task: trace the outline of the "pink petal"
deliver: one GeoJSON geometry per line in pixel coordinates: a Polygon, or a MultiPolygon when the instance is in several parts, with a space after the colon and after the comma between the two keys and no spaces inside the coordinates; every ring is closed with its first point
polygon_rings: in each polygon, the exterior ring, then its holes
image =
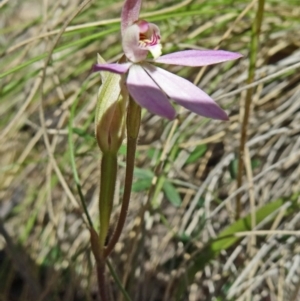
{"type": "Polygon", "coordinates": [[[132,64],[133,63],[116,64],[118,63],[112,63],[110,64],[95,64],[92,69],[92,72],[103,71],[107,71],[119,74],[123,74],[126,73],[132,64]]]}
{"type": "Polygon", "coordinates": [[[136,63],[142,61],[146,59],[148,53],[148,49],[144,49],[139,46],[140,30],[139,26],[136,24],[134,24],[128,27],[127,27],[123,34],[122,40],[122,44],[124,52],[127,58],[131,61],[136,63]]]}
{"type": "Polygon", "coordinates": [[[188,50],[184,51],[176,52],[161,56],[153,61],[159,63],[179,65],[188,66],[193,66],[197,67],[201,66],[205,66],[218,63],[237,59],[243,56],[238,53],[231,52],[220,50],[207,50],[203,51],[199,50],[188,50]]]}
{"type": "Polygon", "coordinates": [[[176,113],[173,107],[170,103],[168,99],[165,95],[140,65],[132,65],[129,71],[129,74],[127,80],[127,86],[130,94],[137,103],[141,106],[147,109],[151,112],[160,116],[167,118],[171,120],[175,118],[176,113]]]}
{"type": "Polygon", "coordinates": [[[123,34],[126,28],[131,25],[136,21],[138,20],[141,6],[141,0],[126,0],[123,6],[122,12],[121,15],[121,28],[122,34],[123,34]]]}
{"type": "Polygon", "coordinates": [[[152,65],[146,63],[142,65],[150,76],[165,93],[173,100],[187,109],[197,114],[210,118],[218,119],[223,120],[228,120],[228,116],[208,95],[193,84],[185,79],[178,76],[167,71],[152,65]]]}

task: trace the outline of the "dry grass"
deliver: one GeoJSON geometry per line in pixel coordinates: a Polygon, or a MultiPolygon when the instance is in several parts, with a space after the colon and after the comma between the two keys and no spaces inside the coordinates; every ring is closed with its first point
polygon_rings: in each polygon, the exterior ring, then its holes
{"type": "MultiPolygon", "coordinates": [[[[132,300],[219,300],[299,301],[300,275],[299,238],[300,154],[300,58],[299,25],[300,11],[296,1],[267,1],[260,39],[246,149],[244,185],[237,191],[236,180],[241,119],[246,91],[250,50],[250,31],[254,16],[256,1],[167,1],[163,5],[150,1],[144,1],[143,11],[160,26],[166,52],[189,48],[220,48],[243,53],[244,58],[231,64],[221,64],[204,70],[173,67],[169,69],[196,82],[202,88],[211,94],[230,115],[230,123],[210,121],[185,111],[180,111],[179,119],[171,123],[144,112],[136,162],[138,166],[128,219],[121,240],[111,258],[112,264],[132,300]],[[224,240],[223,250],[212,251],[216,244],[214,240],[228,227],[232,227],[230,237],[236,237],[234,241],[224,240]],[[242,217],[247,217],[237,227],[234,220],[236,195],[242,193],[242,217]],[[268,204],[276,204],[271,208],[258,215],[257,210],[268,204]],[[150,187],[153,176],[157,178],[156,184],[150,187]]],[[[108,60],[115,60],[121,52],[118,19],[123,2],[93,0],[68,26],[55,48],[49,64],[44,69],[44,62],[65,21],[72,15],[81,2],[76,0],[44,1],[1,1],[0,6],[0,73],[0,159],[1,165],[0,188],[0,300],[94,300],[96,293],[93,259],[89,246],[89,233],[82,212],[70,162],[68,139],[68,125],[71,107],[76,104],[72,140],[75,150],[77,170],[88,209],[95,223],[98,219],[97,206],[100,157],[93,134],[93,123],[96,94],[101,81],[98,75],[89,76],[89,72],[98,52],[108,60]],[[39,111],[41,102],[45,124],[44,128],[39,111]],[[49,140],[49,146],[45,148],[45,135],[49,140]],[[46,76],[42,81],[43,69],[46,76]]],[[[125,145],[120,155],[119,192],[123,190],[125,145]]],[[[111,290],[115,300],[122,300],[122,296],[114,283],[111,290]]],[[[115,222],[120,207],[117,198],[113,218],[115,222]]]]}

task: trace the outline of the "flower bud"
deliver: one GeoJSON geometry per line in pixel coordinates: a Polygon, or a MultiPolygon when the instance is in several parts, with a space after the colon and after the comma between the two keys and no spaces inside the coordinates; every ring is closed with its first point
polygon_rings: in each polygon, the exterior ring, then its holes
{"type": "MultiPolygon", "coordinates": [[[[124,78],[122,75],[106,72],[101,72],[102,84],[99,90],[95,118],[95,134],[100,150],[104,153],[117,153],[122,143],[125,133],[126,105],[128,98],[128,94],[124,78]]],[[[98,55],[98,63],[103,63],[103,59],[98,55]]]]}

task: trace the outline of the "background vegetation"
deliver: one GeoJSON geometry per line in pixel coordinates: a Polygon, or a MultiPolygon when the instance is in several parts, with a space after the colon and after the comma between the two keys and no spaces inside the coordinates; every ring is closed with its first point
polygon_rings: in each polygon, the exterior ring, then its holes
{"type": "MultiPolygon", "coordinates": [[[[164,53],[186,49],[223,49],[240,52],[245,56],[240,60],[203,69],[171,66],[166,68],[193,81],[213,97],[230,114],[230,123],[208,120],[178,108],[179,118],[172,123],[144,111],[138,149],[132,199],[125,230],[111,258],[111,274],[116,274],[132,300],[220,300],[299,300],[300,276],[299,236],[300,168],[300,75],[299,0],[266,0],[260,34],[252,30],[259,1],[233,0],[149,1],[143,3],[144,17],[160,26],[164,53]],[[237,188],[238,156],[248,88],[251,92],[250,119],[243,125],[247,135],[242,186],[237,188]],[[241,198],[241,216],[235,220],[236,196],[241,198]],[[255,58],[253,67],[249,69],[250,57],[255,58]]],[[[1,0],[0,5],[0,157],[0,300],[96,300],[96,283],[93,258],[89,246],[89,234],[76,187],[80,185],[91,216],[97,221],[97,207],[100,154],[96,145],[93,123],[97,90],[100,84],[100,75],[89,73],[98,52],[108,61],[115,61],[121,53],[119,19],[123,1],[92,0],[74,19],[73,15],[82,3],[78,0],[40,1],[1,0]],[[74,155],[79,181],[70,162],[74,155]]],[[[123,190],[125,144],[119,158],[119,195],[123,190]]],[[[127,300],[116,284],[116,277],[112,282],[113,300],[127,300]]],[[[113,221],[117,218],[120,205],[116,196],[113,221]]]]}

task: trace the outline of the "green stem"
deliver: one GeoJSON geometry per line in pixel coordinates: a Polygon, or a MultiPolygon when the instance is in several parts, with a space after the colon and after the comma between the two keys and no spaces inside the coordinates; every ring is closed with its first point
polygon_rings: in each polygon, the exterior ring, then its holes
{"type": "Polygon", "coordinates": [[[127,127],[127,146],[126,167],[125,184],[123,197],[121,210],[116,228],[107,247],[104,252],[105,259],[110,254],[118,240],[120,236],[125,223],[126,218],[129,205],[132,185],[134,168],[136,147],[139,130],[140,126],[141,116],[141,107],[138,105],[130,98],[126,123],[127,127]]]}
{"type": "MultiPolygon", "coordinates": [[[[265,0],[259,0],[256,14],[256,18],[254,22],[252,27],[251,38],[251,50],[247,84],[251,84],[254,81],[258,49],[259,49],[259,38],[262,21],[263,20],[264,4],[265,0]]],[[[244,167],[244,160],[245,146],[247,139],[247,131],[253,92],[253,88],[247,90],[245,101],[245,107],[242,125],[241,124],[239,155],[238,165],[237,184],[237,189],[242,186],[242,182],[244,167]]],[[[236,201],[236,219],[239,219],[241,212],[241,194],[238,194],[236,201]]]]}
{"type": "Polygon", "coordinates": [[[110,220],[114,197],[117,173],[117,153],[103,153],[101,161],[101,172],[100,185],[99,206],[100,228],[99,238],[95,231],[91,227],[91,242],[92,250],[94,254],[96,261],[96,266],[98,283],[98,287],[100,295],[101,301],[108,301],[109,297],[107,283],[105,276],[105,264],[104,249],[106,238],[108,233],[110,220]]]}
{"type": "Polygon", "coordinates": [[[114,197],[116,180],[117,172],[117,154],[113,153],[104,153],[102,157],[101,164],[101,171],[100,188],[99,205],[100,227],[99,242],[100,240],[100,248],[103,252],[103,250],[108,232],[110,219],[114,197]]]}

